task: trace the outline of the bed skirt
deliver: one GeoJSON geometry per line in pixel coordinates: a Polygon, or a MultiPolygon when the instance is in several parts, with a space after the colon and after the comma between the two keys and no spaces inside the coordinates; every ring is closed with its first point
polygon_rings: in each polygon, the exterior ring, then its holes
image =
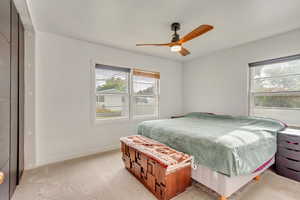
{"type": "Polygon", "coordinates": [[[273,156],[270,162],[267,163],[263,168],[258,171],[254,172],[253,174],[240,176],[229,177],[227,176],[211,170],[211,169],[204,166],[198,165],[197,164],[197,168],[192,170],[192,179],[198,182],[214,191],[220,195],[225,197],[229,197],[230,196],[253,179],[254,178],[258,176],[267,169],[274,164],[275,160],[273,156]]]}

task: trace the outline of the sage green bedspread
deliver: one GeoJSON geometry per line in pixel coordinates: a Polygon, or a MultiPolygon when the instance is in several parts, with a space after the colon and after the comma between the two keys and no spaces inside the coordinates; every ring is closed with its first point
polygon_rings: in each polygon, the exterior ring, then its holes
{"type": "Polygon", "coordinates": [[[264,118],[246,117],[236,117],[224,115],[216,115],[201,113],[191,113],[182,118],[147,121],[140,123],[138,127],[138,134],[148,137],[165,144],[177,150],[194,156],[195,164],[200,164],[210,168],[213,170],[229,176],[234,176],[250,174],[254,172],[259,167],[273,157],[276,151],[276,142],[277,132],[285,128],[284,124],[278,121],[264,118]]]}

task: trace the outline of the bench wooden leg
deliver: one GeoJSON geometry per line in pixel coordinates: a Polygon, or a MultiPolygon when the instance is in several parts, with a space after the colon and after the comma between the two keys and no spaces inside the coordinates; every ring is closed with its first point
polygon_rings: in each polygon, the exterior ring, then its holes
{"type": "Polygon", "coordinates": [[[219,200],[226,200],[228,199],[224,196],[220,196],[219,200]]]}
{"type": "Polygon", "coordinates": [[[259,175],[254,178],[255,181],[259,181],[260,180],[260,176],[259,175]]]}

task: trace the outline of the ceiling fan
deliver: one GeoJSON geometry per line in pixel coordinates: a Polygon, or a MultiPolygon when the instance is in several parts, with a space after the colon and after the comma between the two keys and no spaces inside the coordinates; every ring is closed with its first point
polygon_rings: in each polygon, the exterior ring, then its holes
{"type": "Polygon", "coordinates": [[[180,24],[176,22],[177,23],[172,23],[171,28],[172,31],[174,31],[174,34],[172,35],[172,39],[170,43],[156,44],[136,44],[136,46],[168,46],[172,52],[178,52],[183,56],[190,54],[190,52],[182,46],[182,44],[195,38],[213,29],[213,26],[209,25],[201,25],[189,33],[184,36],[185,37],[180,38],[179,33],[178,35],[177,31],[180,30],[180,24]]]}

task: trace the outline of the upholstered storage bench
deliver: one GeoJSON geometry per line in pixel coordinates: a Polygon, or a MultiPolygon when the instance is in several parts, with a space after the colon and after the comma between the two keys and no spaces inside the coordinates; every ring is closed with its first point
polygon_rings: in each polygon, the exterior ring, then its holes
{"type": "Polygon", "coordinates": [[[276,167],[278,174],[295,180],[300,181],[300,130],[287,128],[283,131],[279,132],[278,137],[278,150],[276,156],[276,167]]]}
{"type": "Polygon", "coordinates": [[[120,139],[121,142],[122,158],[126,168],[160,200],[167,200],[183,192],[187,187],[191,185],[191,156],[172,149],[165,145],[145,137],[137,135],[125,137],[120,139]]]}

